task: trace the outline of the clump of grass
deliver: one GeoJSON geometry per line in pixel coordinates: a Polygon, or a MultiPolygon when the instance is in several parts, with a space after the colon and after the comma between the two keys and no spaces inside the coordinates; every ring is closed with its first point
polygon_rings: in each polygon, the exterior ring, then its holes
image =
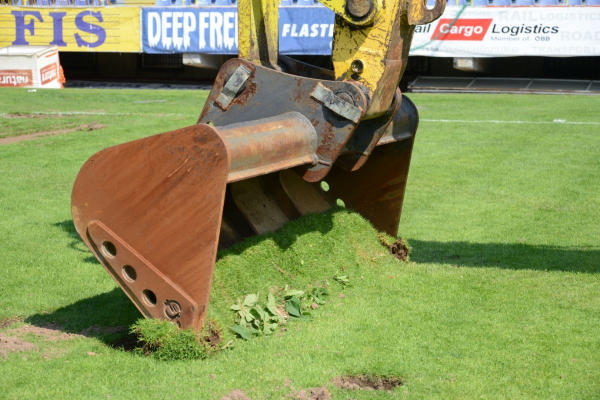
{"type": "Polygon", "coordinates": [[[190,329],[182,330],[172,323],[166,321],[153,319],[140,319],[131,326],[131,332],[137,336],[139,342],[142,346],[135,349],[135,352],[141,355],[150,356],[163,361],[186,360],[197,360],[206,358],[208,354],[208,350],[196,333],[190,329]]]}
{"type": "Polygon", "coordinates": [[[377,236],[380,243],[389,250],[390,254],[399,259],[406,262],[410,261],[410,254],[412,249],[407,241],[403,238],[395,238],[383,232],[378,232],[377,236]]]}

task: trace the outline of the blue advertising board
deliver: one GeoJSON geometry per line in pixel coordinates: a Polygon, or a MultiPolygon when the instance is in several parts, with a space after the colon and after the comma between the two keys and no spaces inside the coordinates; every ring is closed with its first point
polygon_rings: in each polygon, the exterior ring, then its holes
{"type": "MultiPolygon", "coordinates": [[[[142,51],[146,53],[194,53],[217,54],[237,54],[237,7],[143,7],[142,12],[142,51]]],[[[334,13],[325,7],[295,7],[280,7],[279,22],[280,41],[278,50],[283,54],[297,54],[330,55],[333,35],[334,13]]]]}

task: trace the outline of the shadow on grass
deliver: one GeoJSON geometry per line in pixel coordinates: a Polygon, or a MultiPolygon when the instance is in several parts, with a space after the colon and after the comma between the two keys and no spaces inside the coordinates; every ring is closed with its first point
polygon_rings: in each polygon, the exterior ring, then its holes
{"type": "Polygon", "coordinates": [[[86,262],[95,264],[99,262],[96,259],[90,252],[85,245],[78,234],[74,225],[73,220],[66,220],[59,222],[55,223],[52,225],[59,228],[68,235],[71,240],[67,247],[79,252],[83,252],[91,254],[83,260],[86,262]]]}
{"type": "MultiPolygon", "coordinates": [[[[327,212],[320,214],[310,214],[302,216],[299,220],[295,220],[291,221],[275,232],[261,235],[256,235],[245,237],[239,242],[218,251],[217,257],[217,261],[226,255],[234,254],[239,255],[248,249],[266,240],[273,240],[279,248],[285,250],[291,247],[298,238],[308,233],[320,232],[322,234],[328,233],[333,227],[334,213],[346,213],[353,212],[343,207],[335,206],[327,212]]],[[[76,251],[91,254],[83,260],[89,263],[99,263],[81,239],[74,226],[73,220],[65,220],[53,224],[67,234],[72,241],[67,246],[76,251]]]]}
{"type": "Polygon", "coordinates": [[[217,257],[217,261],[227,255],[242,255],[247,250],[257,245],[266,240],[271,240],[282,250],[287,250],[295,243],[298,238],[306,234],[310,234],[318,232],[324,235],[333,230],[335,214],[344,213],[354,213],[350,210],[339,206],[335,206],[324,213],[318,214],[307,214],[286,224],[278,230],[274,232],[260,235],[249,236],[227,248],[219,250],[217,257]]]}
{"type": "Polygon", "coordinates": [[[128,332],[129,326],[142,316],[139,312],[119,287],[108,292],[100,294],[81,300],[50,313],[34,314],[25,319],[27,323],[44,328],[96,338],[108,345],[115,348],[123,348],[128,351],[133,347],[131,341],[135,341],[135,337],[128,332]]]}
{"type": "Polygon", "coordinates": [[[600,249],[587,250],[574,247],[569,247],[534,245],[515,243],[481,243],[459,242],[440,242],[412,239],[408,241],[412,248],[411,260],[420,263],[434,263],[451,264],[459,266],[480,267],[494,267],[518,270],[524,269],[548,271],[560,271],[586,273],[600,273],[600,249]]]}
{"type": "MultiPolygon", "coordinates": [[[[129,326],[142,316],[120,288],[116,288],[111,291],[78,301],[48,314],[36,314],[27,318],[25,322],[40,327],[97,338],[112,347],[130,349],[135,346],[135,336],[128,334],[129,326]]],[[[333,228],[334,212],[350,212],[343,208],[336,208],[324,214],[303,216],[302,221],[293,221],[274,233],[251,237],[244,240],[223,251],[219,251],[218,259],[227,254],[240,254],[266,240],[273,240],[280,249],[289,249],[299,237],[307,233],[318,232],[325,234],[333,228]]],[[[52,224],[67,234],[70,240],[67,246],[74,251],[91,254],[84,261],[99,264],[79,236],[71,219],[52,224]]]]}

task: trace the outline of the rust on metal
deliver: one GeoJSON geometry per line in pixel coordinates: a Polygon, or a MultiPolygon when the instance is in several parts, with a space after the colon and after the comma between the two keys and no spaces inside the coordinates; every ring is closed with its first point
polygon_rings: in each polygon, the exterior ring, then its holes
{"type": "MultiPolygon", "coordinates": [[[[353,171],[360,169],[368,159],[391,123],[393,118],[397,113],[402,103],[402,96],[399,89],[397,89],[394,101],[388,111],[380,117],[363,121],[359,126],[355,134],[347,145],[343,155],[337,161],[337,165],[344,169],[353,171]]],[[[414,110],[405,110],[410,114],[414,110]]],[[[417,112],[415,107],[414,112],[417,112]]]]}
{"type": "Polygon", "coordinates": [[[90,243],[108,271],[120,285],[137,307],[143,313],[154,318],[160,318],[167,317],[183,327],[193,327],[198,309],[198,304],[164,274],[141,256],[126,243],[99,221],[94,220],[88,224],[87,231],[90,243]]]}
{"type": "Polygon", "coordinates": [[[175,300],[182,306],[181,327],[201,328],[207,307],[218,243],[223,205],[230,160],[225,144],[213,128],[206,125],[195,125],[189,127],[107,148],[92,156],[83,166],[76,179],[72,195],[72,214],[75,227],[84,242],[143,314],[158,318],[165,318],[161,305],[168,300],[175,300]],[[127,280],[122,274],[126,265],[135,270],[136,280],[127,280]],[[115,249],[114,256],[104,250],[107,246],[115,249]],[[148,304],[155,297],[155,305],[148,304]]]}
{"type": "Polygon", "coordinates": [[[353,82],[337,81],[326,81],[283,73],[239,59],[232,59],[225,63],[219,72],[217,79],[208,97],[198,123],[211,123],[216,127],[237,123],[249,123],[254,120],[273,117],[290,112],[298,112],[311,121],[317,135],[317,164],[305,170],[304,179],[313,182],[321,180],[325,177],[351,137],[358,123],[337,114],[311,95],[318,84],[336,95],[343,93],[351,99],[357,109],[364,110],[367,106],[367,101],[362,88],[353,82]],[[246,88],[241,91],[226,110],[215,104],[227,77],[242,65],[246,66],[252,72],[246,83],[246,88]]]}
{"type": "Polygon", "coordinates": [[[345,98],[337,95],[320,83],[317,84],[311,93],[312,97],[321,102],[330,110],[338,115],[356,123],[360,121],[364,110],[354,105],[350,96],[346,94],[345,98]]]}
{"type": "Polygon", "coordinates": [[[276,171],[306,164],[314,164],[318,161],[315,153],[317,145],[317,135],[311,123],[304,116],[297,112],[291,112],[282,115],[249,122],[229,125],[218,128],[219,133],[226,143],[232,159],[228,182],[233,182],[276,171]]]}

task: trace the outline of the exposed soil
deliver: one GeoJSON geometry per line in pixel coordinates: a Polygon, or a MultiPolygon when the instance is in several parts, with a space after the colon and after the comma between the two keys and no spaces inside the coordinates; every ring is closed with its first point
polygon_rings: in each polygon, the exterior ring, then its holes
{"type": "MultiPolygon", "coordinates": [[[[11,329],[0,334],[0,358],[6,358],[9,352],[18,351],[25,351],[36,350],[37,346],[22,339],[23,335],[31,334],[48,341],[57,341],[70,340],[75,338],[90,337],[95,337],[106,334],[114,334],[122,332],[126,330],[124,326],[106,327],[99,327],[94,325],[85,329],[79,333],[72,333],[64,332],[64,328],[56,324],[47,324],[43,326],[24,325],[11,329]]],[[[121,348],[125,350],[131,350],[138,346],[138,341],[136,336],[132,334],[127,334],[108,344],[114,348],[121,348]]],[[[23,322],[22,318],[11,318],[0,321],[0,329],[8,327],[17,322],[23,322]]]]}
{"type": "Polygon", "coordinates": [[[392,391],[395,387],[403,385],[400,379],[392,377],[364,376],[360,375],[358,376],[345,376],[334,378],[333,383],[338,387],[353,390],[359,389],[360,390],[379,390],[392,391]]]}
{"type": "Polygon", "coordinates": [[[397,240],[392,244],[388,246],[390,253],[391,254],[395,257],[403,261],[407,261],[409,256],[409,248],[406,243],[403,239],[398,239],[400,240],[397,240]]]}
{"type": "Polygon", "coordinates": [[[17,136],[11,137],[0,138],[0,145],[5,145],[24,141],[33,140],[37,139],[41,137],[61,135],[73,132],[86,131],[92,131],[101,129],[107,126],[105,125],[94,122],[89,124],[85,124],[72,128],[40,132],[17,136]]]}
{"type": "Polygon", "coordinates": [[[122,326],[106,327],[101,327],[93,325],[80,332],[80,336],[81,335],[88,337],[95,337],[99,335],[110,334],[120,333],[126,331],[126,327],[122,326]]]}
{"type": "Polygon", "coordinates": [[[304,389],[298,391],[294,391],[287,397],[291,399],[298,400],[331,400],[331,394],[326,387],[319,387],[315,388],[304,389]]]}
{"type": "Polygon", "coordinates": [[[13,318],[9,318],[1,320],[0,321],[0,329],[6,328],[10,326],[15,323],[24,321],[23,320],[23,318],[15,317],[13,318]]]}
{"type": "Polygon", "coordinates": [[[0,358],[7,359],[8,353],[18,351],[30,351],[38,349],[34,344],[30,343],[19,338],[0,334],[0,358]]]}
{"type": "Polygon", "coordinates": [[[9,113],[1,115],[4,118],[53,118],[62,117],[62,115],[60,114],[42,114],[22,113],[9,113]]]}
{"type": "Polygon", "coordinates": [[[221,400],[251,400],[243,391],[239,390],[233,390],[225,396],[220,399],[221,400]]]}
{"type": "Polygon", "coordinates": [[[53,341],[69,340],[81,335],[76,334],[63,332],[61,327],[57,325],[53,324],[48,324],[43,327],[28,325],[24,325],[20,327],[8,331],[12,334],[33,334],[46,340],[53,341]]]}
{"type": "Polygon", "coordinates": [[[120,337],[111,342],[107,343],[110,347],[121,350],[126,351],[132,351],[138,347],[142,347],[142,343],[139,340],[137,335],[132,333],[128,333],[120,337]]]}
{"type": "MultiPolygon", "coordinates": [[[[96,337],[100,335],[114,334],[126,331],[125,326],[103,327],[93,325],[85,329],[79,333],[73,333],[65,332],[64,328],[56,324],[50,323],[42,326],[24,325],[17,328],[11,329],[6,332],[12,335],[17,335],[32,334],[47,340],[51,341],[68,340],[79,337],[96,337]]],[[[12,318],[8,320],[3,320],[0,324],[0,328],[9,326],[16,322],[20,322],[23,320],[19,318],[12,318]]]]}
{"type": "Polygon", "coordinates": [[[204,336],[204,340],[212,349],[217,349],[222,340],[222,332],[216,322],[211,320],[212,321],[208,321],[208,335],[204,336]]]}

